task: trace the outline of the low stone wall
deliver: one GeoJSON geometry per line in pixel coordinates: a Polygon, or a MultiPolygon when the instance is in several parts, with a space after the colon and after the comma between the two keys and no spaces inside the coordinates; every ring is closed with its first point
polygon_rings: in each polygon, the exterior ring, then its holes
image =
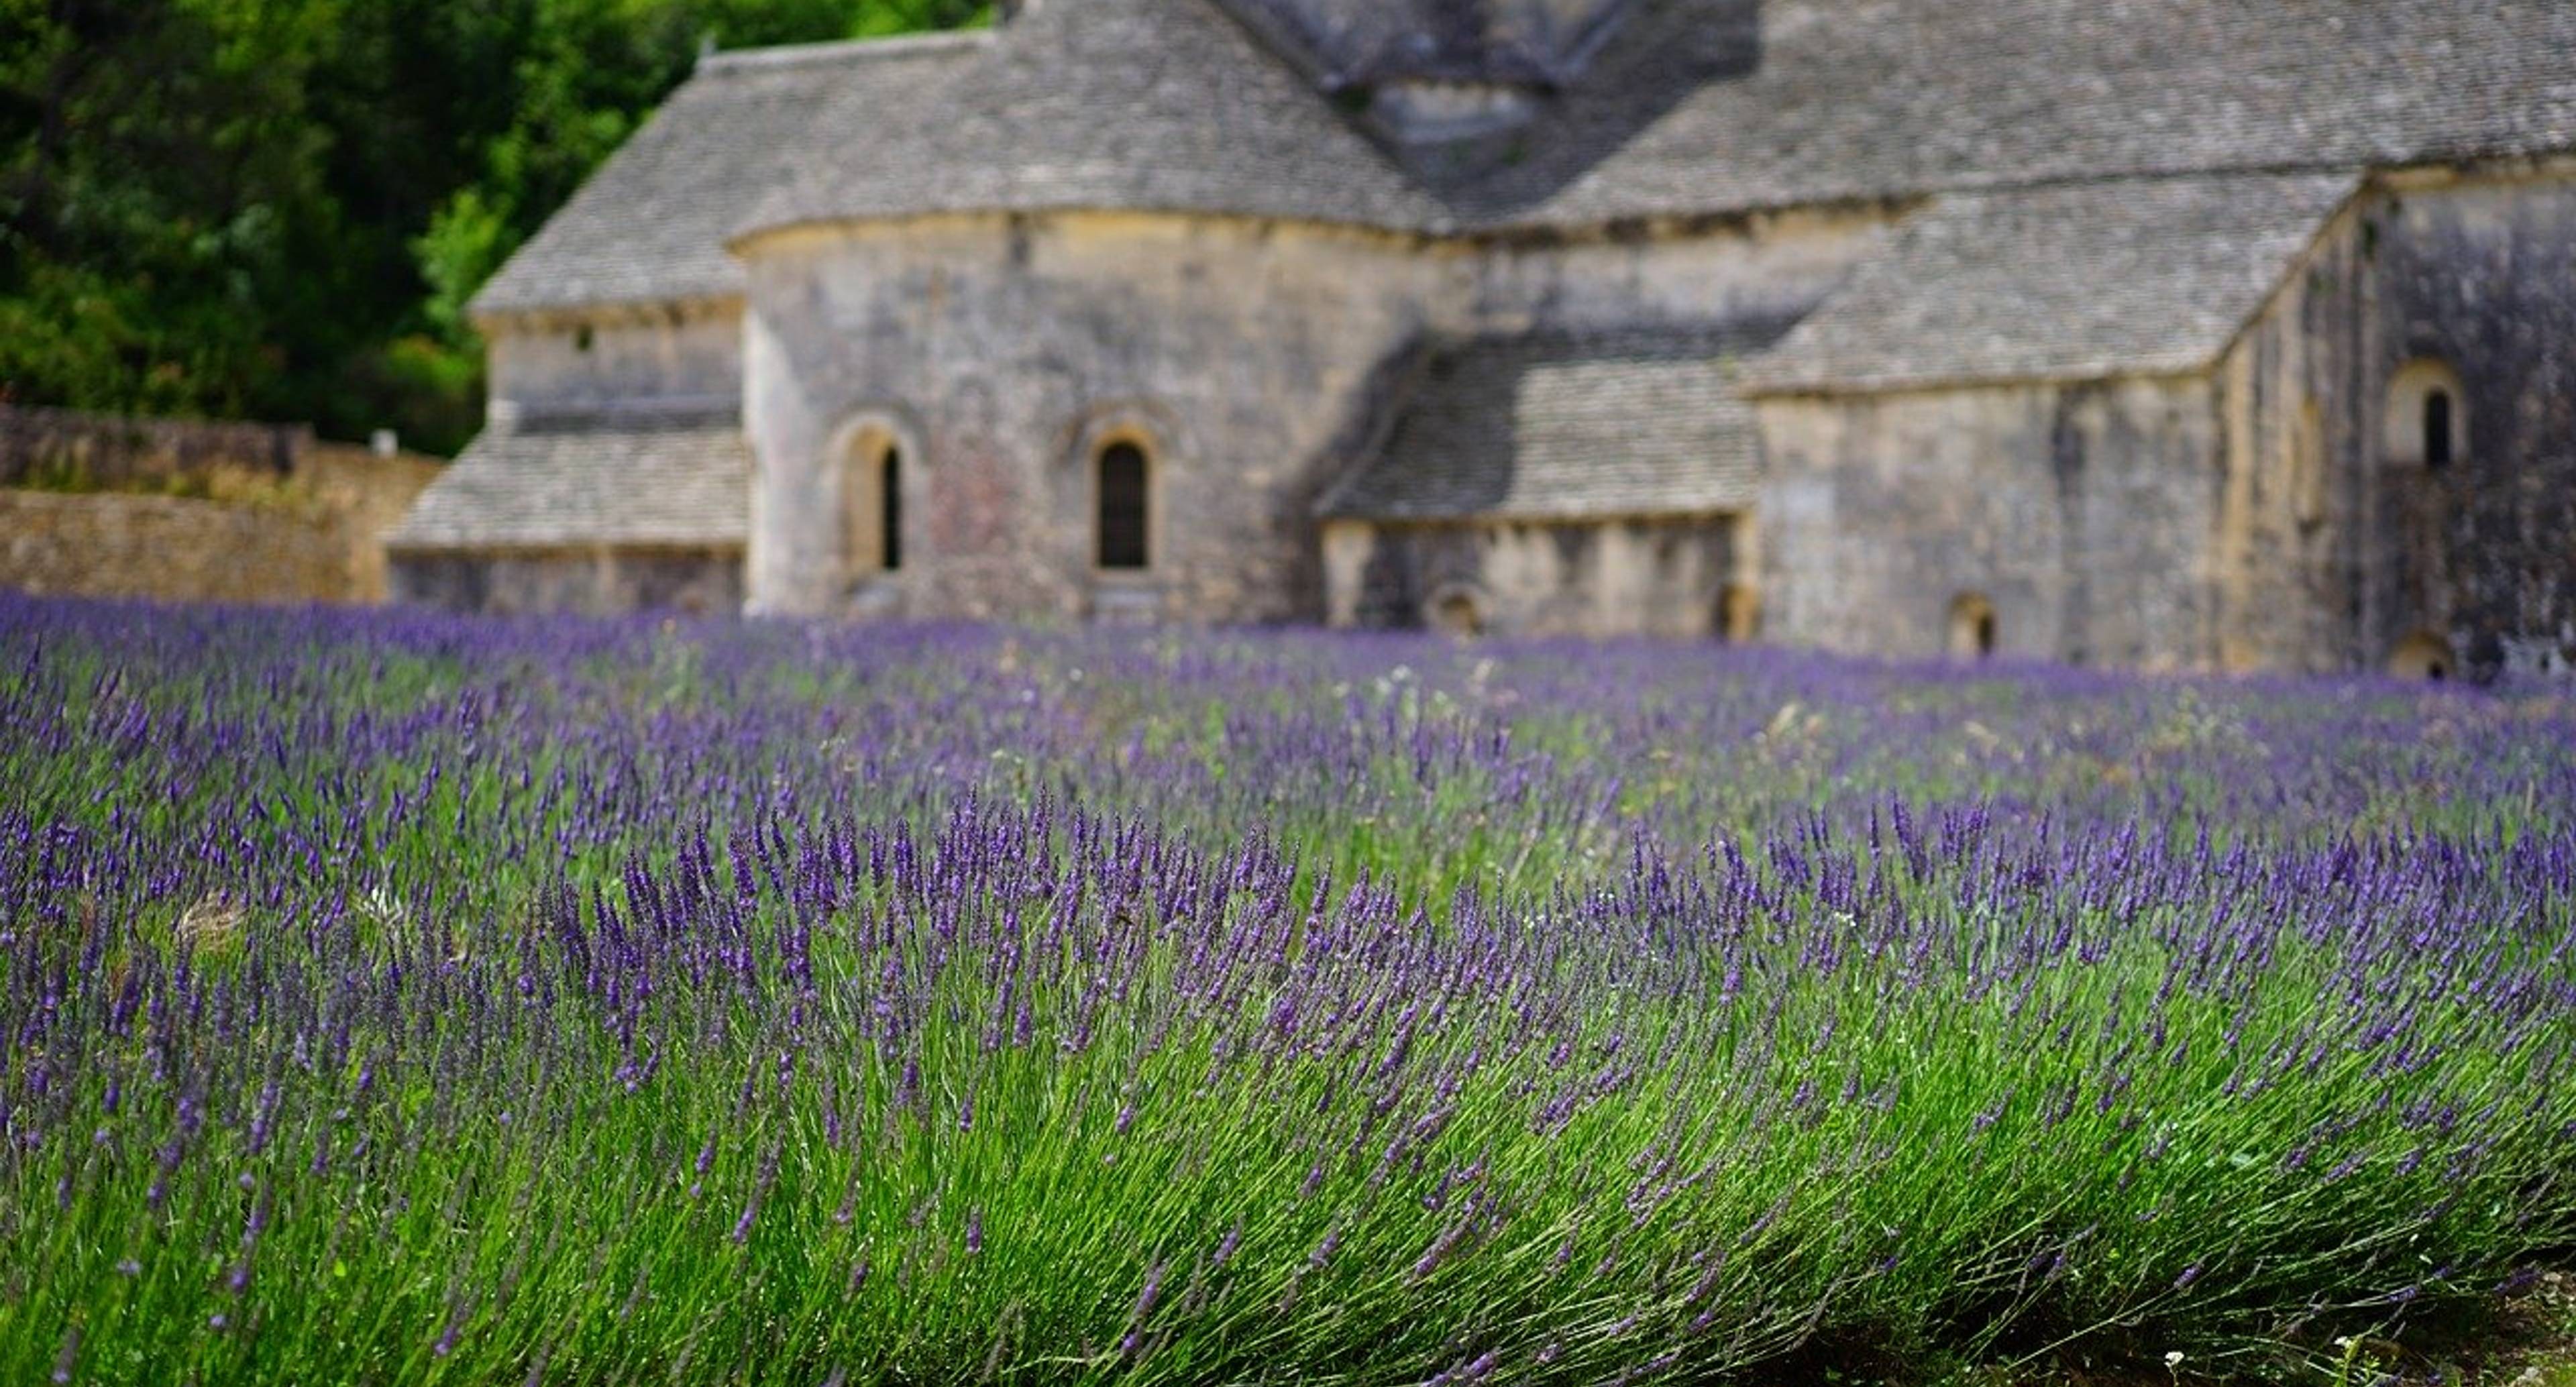
{"type": "Polygon", "coordinates": [[[151,490],[220,470],[288,477],[316,445],[308,427],[247,423],[137,418],[52,409],[0,406],[0,488],[77,481],[82,490],[151,490]]]}
{"type": "MultiPolygon", "coordinates": [[[[386,600],[389,582],[382,539],[440,469],[434,460],[409,454],[381,457],[360,448],[306,442],[294,453],[292,470],[280,476],[209,454],[190,461],[211,495],[182,497],[113,490],[0,490],[0,588],[50,594],[242,603],[371,603],[386,600]]],[[[95,421],[91,436],[108,437],[113,421],[95,421]]],[[[137,434],[152,437],[160,425],[140,420],[137,434]]],[[[230,426],[185,425],[179,429],[221,431],[230,426]]],[[[244,437],[277,431],[242,425],[244,437]]]]}
{"type": "Polygon", "coordinates": [[[44,594],[234,602],[332,602],[358,600],[349,539],[329,517],[287,508],[157,496],[0,491],[0,586],[44,594]]]}
{"type": "Polygon", "coordinates": [[[392,582],[383,537],[392,531],[445,465],[433,459],[408,452],[384,457],[354,446],[317,443],[302,457],[295,481],[332,517],[350,554],[348,600],[373,603],[389,600],[392,582]]]}

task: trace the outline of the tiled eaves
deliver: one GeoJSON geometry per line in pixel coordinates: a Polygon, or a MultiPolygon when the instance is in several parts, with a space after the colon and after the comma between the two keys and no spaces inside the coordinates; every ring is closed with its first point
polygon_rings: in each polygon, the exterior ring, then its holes
{"type": "Polygon", "coordinates": [[[680,548],[739,548],[747,544],[751,456],[738,425],[693,418],[649,419],[602,417],[527,429],[486,429],[425,492],[385,543],[394,550],[483,550],[603,547],[680,548]]]}
{"type": "Polygon", "coordinates": [[[1741,388],[1748,397],[1912,391],[1981,385],[2200,374],[2210,370],[2362,186],[2361,174],[2347,172],[2121,180],[1949,197],[1904,227],[1895,242],[1747,371],[1741,388]]]}
{"type": "Polygon", "coordinates": [[[1317,514],[1377,521],[1531,520],[1723,513],[1749,507],[1760,482],[1760,445],[1750,410],[1731,391],[1736,362],[1778,334],[1778,324],[1740,324],[1725,328],[1515,336],[1468,340],[1437,349],[1390,408],[1393,417],[1363,464],[1328,492],[1317,514]]]}
{"type": "Polygon", "coordinates": [[[2549,0],[1974,0],[1660,0],[1609,29],[1585,71],[1545,104],[1520,157],[1462,186],[1426,186],[1335,108],[1333,98],[1211,0],[1057,0],[996,32],[719,54],[485,293],[486,311],[740,293],[726,238],[774,227],[1019,211],[1143,211],[1369,227],[1405,235],[1510,242],[1690,228],[1716,218],[2082,181],[2521,158],[2576,148],[2576,7],[2549,0]]]}

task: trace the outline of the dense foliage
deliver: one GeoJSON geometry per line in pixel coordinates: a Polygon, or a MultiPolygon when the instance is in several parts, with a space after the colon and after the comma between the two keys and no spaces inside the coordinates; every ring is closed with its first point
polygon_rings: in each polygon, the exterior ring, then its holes
{"type": "Polygon", "coordinates": [[[459,311],[468,297],[684,75],[703,41],[735,46],[893,32],[973,21],[978,0],[192,0],[0,0],[0,400],[116,411],[316,422],[327,435],[356,438],[387,424],[437,451],[461,445],[477,419],[481,353],[459,311]]]}
{"type": "Polygon", "coordinates": [[[1689,647],[1452,646],[1408,638],[549,622],[506,627],[424,615],[188,613],[0,600],[0,1380],[87,1382],[1677,1382],[2081,1348],[2204,1373],[2431,1307],[2478,1308],[2576,1241],[2576,709],[2564,694],[1902,668],[1689,647]]]}

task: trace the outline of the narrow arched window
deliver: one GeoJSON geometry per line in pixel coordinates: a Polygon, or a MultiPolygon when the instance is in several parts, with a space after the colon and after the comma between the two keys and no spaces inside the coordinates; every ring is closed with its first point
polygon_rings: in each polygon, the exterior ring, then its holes
{"type": "Polygon", "coordinates": [[[2448,467],[2454,460],[2453,398],[2447,390],[2436,389],[2426,395],[2423,408],[2423,455],[2426,469],[2438,471],[2448,467]]]}
{"type": "Polygon", "coordinates": [[[882,455],[879,471],[880,554],[883,569],[890,572],[900,569],[902,562],[902,489],[901,485],[902,455],[899,448],[889,446],[882,455]]]}
{"type": "Polygon", "coordinates": [[[2392,373],[2384,405],[2383,458],[2389,464],[2436,473],[2464,463],[2470,452],[2473,421],[2468,416],[2469,400],[2460,374],[2444,360],[2427,357],[2408,362],[2392,373]]]}
{"type": "Polygon", "coordinates": [[[1435,593],[1425,610],[1428,625],[1434,630],[1459,639],[1471,639],[1484,634],[1487,624],[1486,605],[1481,594],[1472,587],[1452,584],[1435,593]]]}
{"type": "Polygon", "coordinates": [[[1142,448],[1122,440],[1103,449],[1097,460],[1097,562],[1104,570],[1142,570],[1150,565],[1150,532],[1148,460],[1142,448]]]}
{"type": "Polygon", "coordinates": [[[844,444],[838,471],[839,541],[843,583],[852,592],[901,567],[903,556],[903,451],[896,438],[881,429],[867,428],[844,444]]]}

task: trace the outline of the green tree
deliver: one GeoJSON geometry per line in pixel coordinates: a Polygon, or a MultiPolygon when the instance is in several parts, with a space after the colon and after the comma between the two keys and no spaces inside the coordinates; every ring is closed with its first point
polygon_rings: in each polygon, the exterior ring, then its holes
{"type": "Polygon", "coordinates": [[[480,413],[481,349],[461,311],[473,292],[682,79],[705,42],[737,47],[978,23],[975,0],[257,0],[0,0],[0,399],[117,411],[312,420],[325,434],[352,438],[389,423],[417,445],[450,450],[469,436],[480,413]]]}

